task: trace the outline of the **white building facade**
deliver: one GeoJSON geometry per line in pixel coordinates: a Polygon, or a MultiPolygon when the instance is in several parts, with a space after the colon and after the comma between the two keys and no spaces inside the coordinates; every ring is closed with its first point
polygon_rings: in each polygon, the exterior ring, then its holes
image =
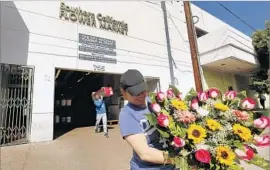
{"type": "MultiPolygon", "coordinates": [[[[1,2],[1,63],[29,66],[34,67],[33,82],[31,127],[29,131],[29,138],[30,142],[48,141],[53,139],[55,69],[57,68],[86,71],[94,71],[97,66],[103,68],[102,72],[107,73],[121,74],[128,69],[138,69],[147,77],[151,77],[159,79],[161,90],[166,90],[170,82],[170,75],[163,13],[159,2],[150,3],[133,1],[129,2],[103,2],[69,1],[63,2],[42,1],[24,2],[18,1],[14,2],[1,2]],[[95,40],[109,50],[105,57],[95,56],[89,56],[86,50],[80,44],[95,40]]],[[[195,26],[206,34],[198,38],[198,45],[200,56],[200,60],[203,72],[204,88],[219,87],[223,92],[227,90],[228,86],[232,86],[236,90],[244,90],[248,88],[249,80],[246,74],[258,67],[256,59],[251,42],[251,38],[247,36],[192,4],[192,11],[199,19],[195,26]]],[[[166,2],[172,56],[174,60],[174,72],[176,85],[184,94],[194,87],[194,82],[187,31],[182,0],[178,2],[166,2]]]]}

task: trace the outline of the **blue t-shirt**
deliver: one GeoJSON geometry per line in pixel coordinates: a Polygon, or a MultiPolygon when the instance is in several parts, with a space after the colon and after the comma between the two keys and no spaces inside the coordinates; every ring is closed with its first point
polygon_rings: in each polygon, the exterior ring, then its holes
{"type": "MultiPolygon", "coordinates": [[[[166,145],[164,141],[160,139],[160,135],[159,133],[154,126],[150,126],[150,125],[145,115],[145,114],[149,114],[150,112],[147,107],[143,108],[137,107],[129,103],[120,111],[119,121],[120,129],[122,137],[128,136],[128,135],[144,133],[147,139],[148,145],[153,148],[160,149],[158,150],[163,150],[166,145]]],[[[155,164],[147,162],[141,160],[137,154],[133,150],[133,156],[130,163],[131,169],[132,170],[174,170],[174,167],[171,165],[166,165],[155,164]]]]}
{"type": "Polygon", "coordinates": [[[99,100],[94,100],[94,103],[96,107],[96,112],[97,114],[101,114],[106,113],[106,108],[104,100],[98,99],[99,100]]]}

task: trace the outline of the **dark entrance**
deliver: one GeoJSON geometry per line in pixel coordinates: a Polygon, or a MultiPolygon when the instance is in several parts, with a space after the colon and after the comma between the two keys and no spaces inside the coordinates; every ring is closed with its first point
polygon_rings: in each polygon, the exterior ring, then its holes
{"type": "MultiPolygon", "coordinates": [[[[95,124],[96,117],[95,108],[91,97],[91,93],[96,91],[105,86],[109,86],[113,87],[114,92],[114,96],[107,98],[106,107],[107,105],[107,114],[110,114],[109,110],[110,105],[115,104],[118,108],[119,104],[118,99],[120,98],[117,85],[119,75],[97,73],[91,72],[87,72],[56,69],[55,86],[55,99],[54,122],[54,139],[69,131],[75,128],[81,127],[92,126],[95,124]],[[111,101],[111,98],[117,99],[114,102],[111,101]]],[[[108,119],[111,117],[108,115],[108,119]]]]}

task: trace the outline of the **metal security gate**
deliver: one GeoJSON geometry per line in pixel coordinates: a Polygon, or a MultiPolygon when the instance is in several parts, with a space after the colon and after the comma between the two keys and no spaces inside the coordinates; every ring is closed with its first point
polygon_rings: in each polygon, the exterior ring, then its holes
{"type": "Polygon", "coordinates": [[[34,69],[30,67],[16,65],[4,64],[1,63],[0,74],[0,136],[0,146],[14,145],[26,143],[29,141],[30,131],[31,127],[32,107],[33,78],[34,69]]]}

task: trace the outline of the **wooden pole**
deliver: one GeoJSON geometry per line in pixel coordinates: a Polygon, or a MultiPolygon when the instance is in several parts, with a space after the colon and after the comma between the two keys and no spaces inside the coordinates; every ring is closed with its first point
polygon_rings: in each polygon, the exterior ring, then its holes
{"type": "Polygon", "coordinates": [[[189,1],[183,1],[184,5],[184,9],[186,21],[187,26],[188,36],[190,47],[192,63],[194,76],[195,84],[197,93],[198,92],[203,91],[202,80],[201,81],[200,67],[198,59],[198,52],[196,39],[194,31],[194,27],[192,15],[189,1]]]}

